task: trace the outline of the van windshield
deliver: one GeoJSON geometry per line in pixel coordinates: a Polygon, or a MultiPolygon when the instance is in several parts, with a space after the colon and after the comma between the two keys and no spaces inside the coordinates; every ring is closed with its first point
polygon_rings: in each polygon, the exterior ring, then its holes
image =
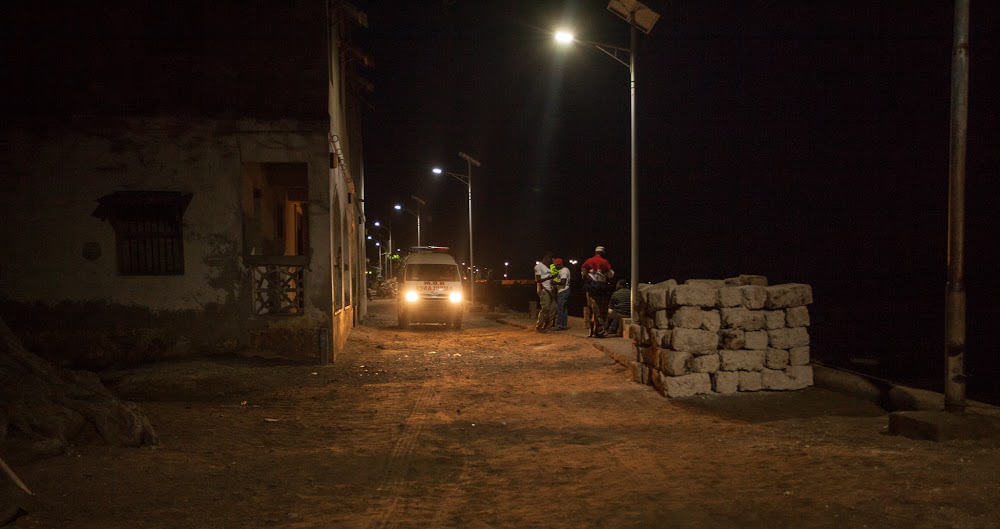
{"type": "Polygon", "coordinates": [[[405,281],[461,281],[458,267],[454,265],[442,264],[411,264],[406,266],[405,271],[405,281]]]}

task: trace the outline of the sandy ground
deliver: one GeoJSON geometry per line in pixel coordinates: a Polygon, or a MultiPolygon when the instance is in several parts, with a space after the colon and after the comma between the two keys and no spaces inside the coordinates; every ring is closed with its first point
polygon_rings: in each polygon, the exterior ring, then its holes
{"type": "Polygon", "coordinates": [[[365,325],[354,331],[347,351],[330,367],[290,366],[245,359],[202,359],[102,374],[114,391],[142,404],[162,439],[160,447],[137,449],[77,446],[67,455],[36,461],[9,461],[36,495],[21,502],[27,511],[11,528],[437,528],[654,528],[855,527],[906,528],[992,528],[1000,526],[1000,441],[934,443],[887,436],[885,412],[869,403],[818,388],[792,393],[766,393],[671,400],[629,380],[626,371],[584,339],[562,333],[541,334],[481,318],[469,318],[461,332],[430,326],[397,331],[389,302],[376,302],[365,325]]]}

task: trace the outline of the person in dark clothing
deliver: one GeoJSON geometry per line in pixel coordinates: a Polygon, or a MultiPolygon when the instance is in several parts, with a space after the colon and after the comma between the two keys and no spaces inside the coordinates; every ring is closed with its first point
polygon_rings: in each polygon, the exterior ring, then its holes
{"type": "Polygon", "coordinates": [[[585,261],[581,267],[588,306],[590,310],[590,333],[588,337],[603,338],[606,334],[607,317],[610,300],[610,291],[608,281],[614,277],[614,272],[609,262],[604,256],[605,250],[604,246],[596,246],[595,255],[585,261]]]}
{"type": "Polygon", "coordinates": [[[624,280],[619,280],[616,285],[616,291],[611,295],[609,317],[608,333],[619,336],[623,336],[623,318],[630,318],[631,314],[631,292],[628,284],[624,280]]]}

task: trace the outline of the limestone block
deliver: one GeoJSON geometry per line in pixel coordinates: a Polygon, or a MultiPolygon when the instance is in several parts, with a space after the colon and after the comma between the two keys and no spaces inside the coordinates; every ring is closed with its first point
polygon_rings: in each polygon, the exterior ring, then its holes
{"type": "Polygon", "coordinates": [[[745,322],[749,319],[750,311],[744,307],[739,306],[737,307],[723,307],[720,311],[722,326],[725,328],[744,329],[745,322]]]}
{"type": "Polygon", "coordinates": [[[639,362],[651,366],[655,367],[659,365],[658,359],[660,350],[656,347],[646,347],[639,350],[639,362]]]}
{"type": "Polygon", "coordinates": [[[738,387],[740,391],[760,391],[762,388],[762,376],[761,372],[753,371],[738,371],[739,382],[738,387]]]}
{"type": "Polygon", "coordinates": [[[671,279],[655,284],[641,284],[639,293],[640,305],[638,312],[651,313],[665,308],[669,295],[666,293],[668,289],[677,286],[677,281],[671,279]]]}
{"type": "Polygon", "coordinates": [[[726,285],[725,280],[711,279],[689,279],[684,282],[684,285],[697,285],[708,286],[714,289],[720,288],[726,285]]]}
{"type": "Polygon", "coordinates": [[[808,305],[813,303],[811,285],[793,283],[766,287],[767,295],[767,301],[764,308],[773,309],[778,309],[808,305]]]}
{"type": "Polygon", "coordinates": [[[697,373],[713,373],[719,370],[720,364],[719,354],[710,354],[706,355],[694,356],[688,360],[688,368],[690,372],[697,373]]]}
{"type": "MultiPolygon", "coordinates": [[[[738,329],[721,329],[719,332],[720,339],[719,344],[719,348],[733,350],[745,348],[745,331],[738,329]]],[[[764,335],[764,339],[767,339],[765,331],[764,335]]],[[[755,349],[760,349],[764,347],[755,347],[755,349]]]]}
{"type": "Polygon", "coordinates": [[[692,356],[690,353],[673,350],[666,350],[661,353],[660,358],[661,363],[660,366],[661,371],[671,376],[680,376],[688,373],[687,368],[688,361],[692,356]]]}
{"type": "Polygon", "coordinates": [[[703,311],[702,328],[709,331],[716,332],[720,330],[721,326],[721,316],[718,310],[703,311]]]}
{"type": "Polygon", "coordinates": [[[715,307],[717,300],[716,289],[710,286],[701,284],[686,284],[679,285],[668,290],[670,297],[669,304],[679,306],[699,306],[708,308],[715,307]]]}
{"type": "Polygon", "coordinates": [[[634,323],[630,325],[629,334],[634,342],[638,344],[642,344],[642,328],[638,323],[634,323]]]}
{"type": "Polygon", "coordinates": [[[649,332],[651,345],[657,348],[669,347],[671,330],[662,329],[650,329],[649,332]]]}
{"type": "Polygon", "coordinates": [[[801,366],[808,365],[810,361],[810,349],[807,345],[803,347],[797,347],[789,350],[790,357],[789,358],[789,362],[791,366],[801,366]]]}
{"type": "Polygon", "coordinates": [[[717,293],[718,297],[718,307],[735,307],[742,306],[743,300],[742,293],[737,286],[729,286],[718,289],[717,293]]]}
{"type": "Polygon", "coordinates": [[[642,326],[644,327],[640,327],[640,343],[643,345],[652,345],[652,337],[650,332],[650,328],[642,326]]]}
{"type": "Polygon", "coordinates": [[[630,331],[633,320],[630,318],[622,318],[621,326],[623,333],[622,337],[625,339],[631,339],[630,331]]]}
{"type": "Polygon", "coordinates": [[[667,293],[667,289],[653,287],[644,291],[645,301],[645,310],[650,312],[662,310],[667,307],[667,301],[668,297],[667,293]]]}
{"type": "Polygon", "coordinates": [[[783,370],[764,369],[761,374],[762,378],[762,388],[765,390],[770,390],[781,391],[794,389],[794,383],[790,376],[783,370]]]}
{"type": "Polygon", "coordinates": [[[793,389],[802,389],[814,385],[813,370],[812,366],[792,366],[785,369],[785,371],[793,382],[793,389]]]}
{"type": "Polygon", "coordinates": [[[762,311],[752,311],[744,307],[725,307],[720,310],[722,326],[728,328],[736,328],[746,330],[758,330],[765,327],[765,318],[762,311]]]}
{"type": "Polygon", "coordinates": [[[653,322],[653,326],[659,329],[666,329],[670,328],[670,323],[668,315],[666,310],[657,310],[654,315],[653,322]]]}
{"type": "Polygon", "coordinates": [[[728,286],[745,286],[749,285],[760,286],[768,286],[768,280],[766,276],[742,274],[738,276],[724,279],[724,283],[728,286]]]}
{"type": "Polygon", "coordinates": [[[789,352],[788,350],[768,348],[765,357],[765,367],[769,369],[782,370],[789,366],[789,352]]]}
{"type": "Polygon", "coordinates": [[[703,321],[703,310],[699,307],[687,306],[683,306],[676,309],[671,316],[671,320],[673,327],[693,329],[697,329],[701,328],[703,321]]]}
{"type": "Polygon", "coordinates": [[[766,350],[723,350],[719,352],[720,362],[720,369],[727,371],[761,371],[764,367],[764,362],[766,354],[766,350]]]}
{"type": "Polygon", "coordinates": [[[759,286],[729,286],[718,289],[718,305],[721,307],[731,307],[742,306],[751,309],[760,309],[764,307],[767,297],[766,288],[759,286]]]}
{"type": "Polygon", "coordinates": [[[665,312],[668,316],[671,328],[677,327],[695,329],[699,328],[715,332],[721,327],[721,318],[718,310],[704,310],[700,307],[690,306],[680,306],[671,311],[669,309],[665,312]]]}
{"type": "Polygon", "coordinates": [[[780,349],[789,349],[797,347],[809,346],[809,335],[806,327],[796,327],[792,328],[786,327],[787,328],[777,329],[767,331],[769,338],[769,346],[780,349]]]}
{"type": "Polygon", "coordinates": [[[713,389],[716,393],[727,394],[736,393],[739,388],[739,372],[718,371],[711,374],[713,389]]]}
{"type": "Polygon", "coordinates": [[[770,311],[763,311],[765,319],[765,329],[776,329],[784,327],[786,324],[785,311],[781,310],[774,310],[770,311]]]}
{"type": "Polygon", "coordinates": [[[634,317],[639,317],[646,312],[646,292],[651,286],[650,284],[640,283],[638,289],[638,296],[636,300],[633,300],[632,307],[632,312],[634,317]]]}
{"type": "Polygon", "coordinates": [[[765,307],[767,297],[767,293],[765,287],[751,285],[749,286],[745,286],[737,287],[740,292],[743,299],[742,305],[750,309],[761,309],[765,307]]]}
{"type": "Polygon", "coordinates": [[[664,377],[664,391],[667,396],[672,398],[692,396],[698,394],[707,394],[712,392],[711,379],[709,373],[695,373],[682,376],[670,376],[664,377]]]}
{"type": "Polygon", "coordinates": [[[745,332],[745,344],[743,348],[748,349],[766,349],[769,344],[769,339],[768,332],[763,330],[758,331],[751,331],[745,332]]]}
{"type": "Polygon", "coordinates": [[[650,374],[650,383],[656,390],[662,394],[664,393],[663,378],[664,375],[659,371],[653,370],[650,374]]]}
{"type": "Polygon", "coordinates": [[[808,308],[804,306],[797,307],[793,307],[785,309],[785,322],[788,327],[806,327],[810,325],[810,320],[808,308]]]}
{"type": "Polygon", "coordinates": [[[650,379],[649,377],[650,371],[647,366],[640,362],[634,362],[630,364],[630,371],[634,381],[644,384],[649,384],[650,379]]]}
{"type": "Polygon", "coordinates": [[[709,331],[697,329],[674,328],[671,333],[671,349],[698,354],[708,354],[713,353],[717,350],[719,338],[717,333],[709,331]]]}
{"type": "Polygon", "coordinates": [[[761,286],[766,287],[768,286],[768,280],[766,276],[759,275],[755,275],[741,274],[738,278],[745,285],[761,286]]]}

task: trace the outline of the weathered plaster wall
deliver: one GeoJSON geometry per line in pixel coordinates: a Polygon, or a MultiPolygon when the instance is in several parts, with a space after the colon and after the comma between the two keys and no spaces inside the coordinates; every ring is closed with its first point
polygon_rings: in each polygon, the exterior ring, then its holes
{"type": "MultiPolygon", "coordinates": [[[[247,342],[247,321],[250,314],[247,273],[243,263],[240,175],[241,162],[306,162],[309,174],[309,226],[321,234],[310,238],[312,256],[307,277],[306,304],[317,314],[311,320],[330,330],[331,318],[329,210],[327,126],[325,122],[191,121],[179,118],[109,120],[93,118],[64,122],[59,126],[6,130],[3,139],[14,154],[2,168],[5,185],[0,188],[0,204],[12,206],[0,230],[5,250],[0,256],[0,298],[4,298],[3,314],[14,329],[34,333],[27,341],[49,356],[109,362],[199,351],[225,352],[247,342]],[[118,276],[114,232],[108,223],[92,216],[97,198],[121,190],[177,191],[194,194],[183,220],[185,274],[173,276],[118,276]],[[100,256],[90,261],[83,256],[83,246],[92,242],[100,246],[100,256]]],[[[316,358],[315,345],[301,354],[316,358]]]]}

